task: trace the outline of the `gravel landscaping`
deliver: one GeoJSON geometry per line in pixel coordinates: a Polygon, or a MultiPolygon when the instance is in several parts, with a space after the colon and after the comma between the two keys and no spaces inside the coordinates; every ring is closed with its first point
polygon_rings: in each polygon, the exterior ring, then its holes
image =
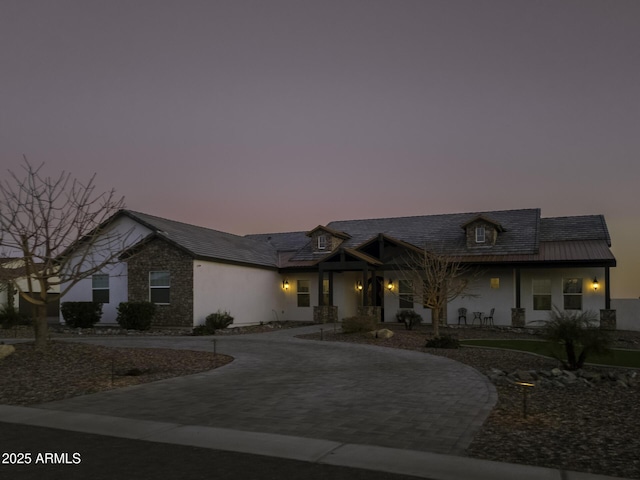
{"type": "MultiPolygon", "coordinates": [[[[523,388],[509,380],[515,378],[516,372],[530,372],[534,375],[547,374],[560,365],[558,361],[525,353],[477,348],[464,348],[453,350],[424,348],[425,340],[430,334],[429,327],[421,326],[409,332],[400,326],[392,325],[394,335],[388,339],[370,338],[363,334],[343,334],[328,327],[322,333],[304,336],[318,340],[363,343],[392,348],[405,348],[442,356],[470,365],[494,379],[499,396],[498,403],[467,451],[468,456],[506,462],[527,464],[640,479],[640,380],[640,372],[624,369],[588,366],[581,377],[601,380],[585,381],[579,378],[558,383],[533,382],[537,385],[527,390],[527,417],[523,411],[523,388]]],[[[55,341],[55,336],[69,337],[80,332],[54,332],[50,348],[46,353],[35,352],[31,343],[15,344],[16,352],[0,361],[0,404],[30,405],[217,368],[231,361],[231,357],[204,352],[150,349],[112,348],[55,341]]],[[[534,331],[518,332],[495,328],[448,328],[440,331],[460,338],[540,338],[534,331]]],[[[614,332],[615,347],[640,349],[640,332],[614,332]]],[[[292,325],[262,325],[228,333],[252,333],[288,327],[292,325]]],[[[24,335],[15,330],[16,337],[24,335]]]]}

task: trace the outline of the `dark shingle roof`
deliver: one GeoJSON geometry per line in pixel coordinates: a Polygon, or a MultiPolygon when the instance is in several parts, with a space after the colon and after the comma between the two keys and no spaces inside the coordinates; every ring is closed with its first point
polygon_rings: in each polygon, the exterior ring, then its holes
{"type": "Polygon", "coordinates": [[[276,250],[284,252],[285,251],[296,251],[309,241],[306,232],[303,231],[299,232],[270,233],[262,234],[250,234],[243,237],[258,241],[262,243],[267,243],[273,246],[276,250]]]}
{"type": "Polygon", "coordinates": [[[277,267],[278,257],[276,249],[264,242],[203,227],[196,226],[124,209],[122,213],[138,221],[152,230],[159,236],[165,238],[189,252],[195,257],[207,259],[213,259],[271,267],[277,267]]]}
{"type": "Polygon", "coordinates": [[[540,240],[544,242],[551,241],[592,240],[605,240],[610,247],[611,243],[609,233],[603,215],[589,215],[585,216],[555,217],[541,219],[540,240]]]}
{"type": "MultiPolygon", "coordinates": [[[[491,249],[492,253],[497,255],[510,253],[529,254],[536,252],[538,245],[538,230],[540,209],[523,209],[499,211],[388,218],[341,221],[335,221],[327,224],[332,229],[348,233],[352,238],[345,241],[341,246],[354,248],[381,233],[421,248],[425,247],[438,252],[455,255],[482,255],[483,251],[471,251],[467,249],[465,231],[462,226],[480,215],[501,225],[504,230],[498,237],[496,244],[491,249]]],[[[310,248],[303,248],[293,259],[299,260],[314,258],[310,248]]]]}

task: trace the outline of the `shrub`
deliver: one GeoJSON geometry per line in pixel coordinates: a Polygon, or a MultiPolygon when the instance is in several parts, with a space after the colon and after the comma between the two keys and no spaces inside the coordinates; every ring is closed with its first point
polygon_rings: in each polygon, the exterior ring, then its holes
{"type": "Polygon", "coordinates": [[[407,330],[412,330],[414,324],[419,324],[422,320],[421,316],[413,310],[400,310],[395,314],[396,321],[400,323],[404,323],[407,330]]]}
{"type": "Polygon", "coordinates": [[[125,329],[140,330],[148,330],[156,311],[156,305],[150,302],[146,302],[121,302],[117,309],[117,321],[120,326],[125,329]]]}
{"type": "Polygon", "coordinates": [[[425,347],[429,348],[457,349],[460,348],[460,343],[458,339],[450,335],[440,335],[442,336],[433,337],[427,341],[425,347]]]}
{"type": "Polygon", "coordinates": [[[20,313],[13,305],[7,305],[0,307],[0,323],[3,329],[9,329],[15,326],[23,324],[28,324],[30,319],[25,315],[20,313]]]}
{"type": "Polygon", "coordinates": [[[97,302],[63,302],[60,307],[62,315],[67,325],[72,328],[90,328],[100,321],[102,314],[102,304],[97,302]]]}
{"type": "Polygon", "coordinates": [[[377,320],[375,317],[367,316],[355,316],[351,317],[347,317],[342,320],[342,330],[344,333],[348,333],[365,332],[372,331],[377,329],[377,320]]]}
{"type": "Polygon", "coordinates": [[[208,315],[205,320],[205,324],[196,326],[193,331],[193,335],[215,335],[216,330],[227,328],[233,322],[234,318],[230,314],[230,312],[218,310],[217,312],[208,315]]]}
{"type": "Polygon", "coordinates": [[[594,326],[597,321],[597,316],[593,311],[575,312],[560,311],[555,305],[544,328],[544,335],[549,341],[558,342],[564,345],[566,356],[566,361],[562,360],[567,370],[576,370],[582,368],[588,355],[593,353],[604,354],[610,352],[610,345],[611,341],[608,333],[594,326]]]}

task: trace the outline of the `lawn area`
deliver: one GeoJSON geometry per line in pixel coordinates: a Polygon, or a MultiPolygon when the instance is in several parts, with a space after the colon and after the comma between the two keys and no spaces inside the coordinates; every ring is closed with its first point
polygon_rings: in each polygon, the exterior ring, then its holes
{"type": "MultiPolygon", "coordinates": [[[[549,357],[565,359],[564,346],[546,341],[528,340],[518,340],[504,339],[500,340],[484,339],[476,340],[461,340],[462,345],[508,349],[529,352],[549,357]]],[[[614,349],[609,355],[601,355],[593,354],[587,357],[587,362],[589,363],[625,367],[640,368],[640,350],[626,350],[614,349]]]]}

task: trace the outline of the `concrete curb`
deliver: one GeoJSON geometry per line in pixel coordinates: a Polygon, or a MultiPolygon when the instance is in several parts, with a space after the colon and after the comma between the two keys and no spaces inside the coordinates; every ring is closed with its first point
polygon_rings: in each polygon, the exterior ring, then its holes
{"type": "Polygon", "coordinates": [[[115,437],[178,445],[185,445],[218,450],[252,454],[324,464],[407,475],[434,480],[511,480],[515,478],[522,480],[612,480],[621,478],[532,466],[504,463],[465,457],[366,445],[351,444],[319,439],[210,427],[162,422],[135,420],[119,417],[90,414],[83,414],[16,406],[0,405],[0,422],[43,427],[115,437]]]}

